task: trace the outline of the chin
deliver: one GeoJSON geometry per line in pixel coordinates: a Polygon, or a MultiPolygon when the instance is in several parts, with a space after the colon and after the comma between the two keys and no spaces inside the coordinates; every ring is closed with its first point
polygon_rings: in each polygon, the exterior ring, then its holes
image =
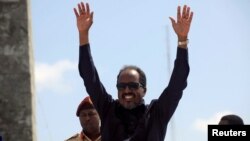
{"type": "Polygon", "coordinates": [[[132,104],[123,104],[123,107],[127,109],[132,109],[136,107],[136,105],[132,104]]]}

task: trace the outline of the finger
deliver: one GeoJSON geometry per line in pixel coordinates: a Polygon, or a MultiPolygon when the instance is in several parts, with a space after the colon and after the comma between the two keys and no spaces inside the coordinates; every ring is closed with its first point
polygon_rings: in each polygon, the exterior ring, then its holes
{"type": "Polygon", "coordinates": [[[171,17],[169,17],[170,21],[171,19],[172,25],[176,24],[175,20],[171,17]]]}
{"type": "Polygon", "coordinates": [[[191,24],[193,17],[193,13],[192,11],[188,20],[190,24],[191,24]]]}
{"type": "Polygon", "coordinates": [[[190,7],[187,7],[186,16],[186,18],[189,18],[190,14],[190,7]]]}
{"type": "Polygon", "coordinates": [[[172,26],[175,31],[176,28],[176,24],[177,24],[175,20],[171,17],[169,17],[172,23],[172,26]]]}
{"type": "Polygon", "coordinates": [[[79,16],[79,15],[76,8],[73,9],[76,17],[77,19],[79,16]]]}
{"type": "Polygon", "coordinates": [[[94,12],[92,12],[91,11],[90,16],[91,21],[93,21],[93,18],[94,12]]]}
{"type": "Polygon", "coordinates": [[[82,11],[81,6],[82,5],[78,4],[78,9],[80,15],[82,11]]]}
{"type": "Polygon", "coordinates": [[[182,10],[182,16],[180,17],[185,18],[186,14],[187,6],[185,4],[182,10]]]}
{"type": "Polygon", "coordinates": [[[179,22],[181,17],[180,10],[180,8],[182,7],[178,6],[177,11],[177,22],[179,22]]]}
{"type": "Polygon", "coordinates": [[[82,13],[85,14],[86,13],[85,6],[83,2],[81,2],[82,13]]]}
{"type": "Polygon", "coordinates": [[[86,14],[89,15],[90,11],[89,4],[87,2],[86,6],[87,10],[86,9],[86,14]]]}

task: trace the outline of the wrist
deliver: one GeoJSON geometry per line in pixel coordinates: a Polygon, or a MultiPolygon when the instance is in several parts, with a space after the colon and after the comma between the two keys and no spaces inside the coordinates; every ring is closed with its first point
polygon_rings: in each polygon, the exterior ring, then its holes
{"type": "Polygon", "coordinates": [[[188,40],[188,37],[186,36],[178,36],[178,42],[181,41],[181,42],[184,41],[188,40]]]}
{"type": "Polygon", "coordinates": [[[80,33],[79,35],[79,39],[80,45],[84,45],[89,43],[89,38],[87,33],[80,33]]]}
{"type": "Polygon", "coordinates": [[[88,36],[89,32],[86,30],[82,31],[79,31],[79,35],[82,36],[88,36]]]}
{"type": "Polygon", "coordinates": [[[183,48],[187,48],[187,43],[188,45],[189,41],[188,39],[184,40],[181,40],[183,41],[178,40],[178,47],[183,48]]]}

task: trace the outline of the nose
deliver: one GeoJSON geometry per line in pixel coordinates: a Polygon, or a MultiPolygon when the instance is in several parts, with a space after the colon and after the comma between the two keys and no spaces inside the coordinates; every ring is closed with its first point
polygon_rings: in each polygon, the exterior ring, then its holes
{"type": "Polygon", "coordinates": [[[87,121],[90,120],[90,116],[88,115],[87,114],[84,118],[86,122],[87,121]]]}
{"type": "Polygon", "coordinates": [[[131,90],[127,85],[124,90],[125,93],[131,92],[131,90]]]}

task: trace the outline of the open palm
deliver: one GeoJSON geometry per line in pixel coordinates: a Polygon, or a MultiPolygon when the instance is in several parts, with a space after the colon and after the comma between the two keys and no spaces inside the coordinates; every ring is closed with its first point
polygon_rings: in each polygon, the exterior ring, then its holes
{"type": "Polygon", "coordinates": [[[182,7],[178,6],[177,11],[177,21],[175,21],[171,16],[170,19],[172,23],[173,28],[175,32],[179,38],[183,37],[187,37],[188,35],[188,34],[190,27],[193,15],[193,12],[190,12],[190,7],[187,7],[185,4],[182,11],[182,15],[181,12],[181,8],[182,7]]]}
{"type": "Polygon", "coordinates": [[[88,32],[88,31],[90,28],[93,22],[93,12],[90,12],[90,9],[88,4],[87,2],[85,6],[83,2],[82,1],[79,5],[78,3],[78,12],[76,8],[74,8],[74,10],[77,20],[77,25],[79,32],[88,32]]]}

